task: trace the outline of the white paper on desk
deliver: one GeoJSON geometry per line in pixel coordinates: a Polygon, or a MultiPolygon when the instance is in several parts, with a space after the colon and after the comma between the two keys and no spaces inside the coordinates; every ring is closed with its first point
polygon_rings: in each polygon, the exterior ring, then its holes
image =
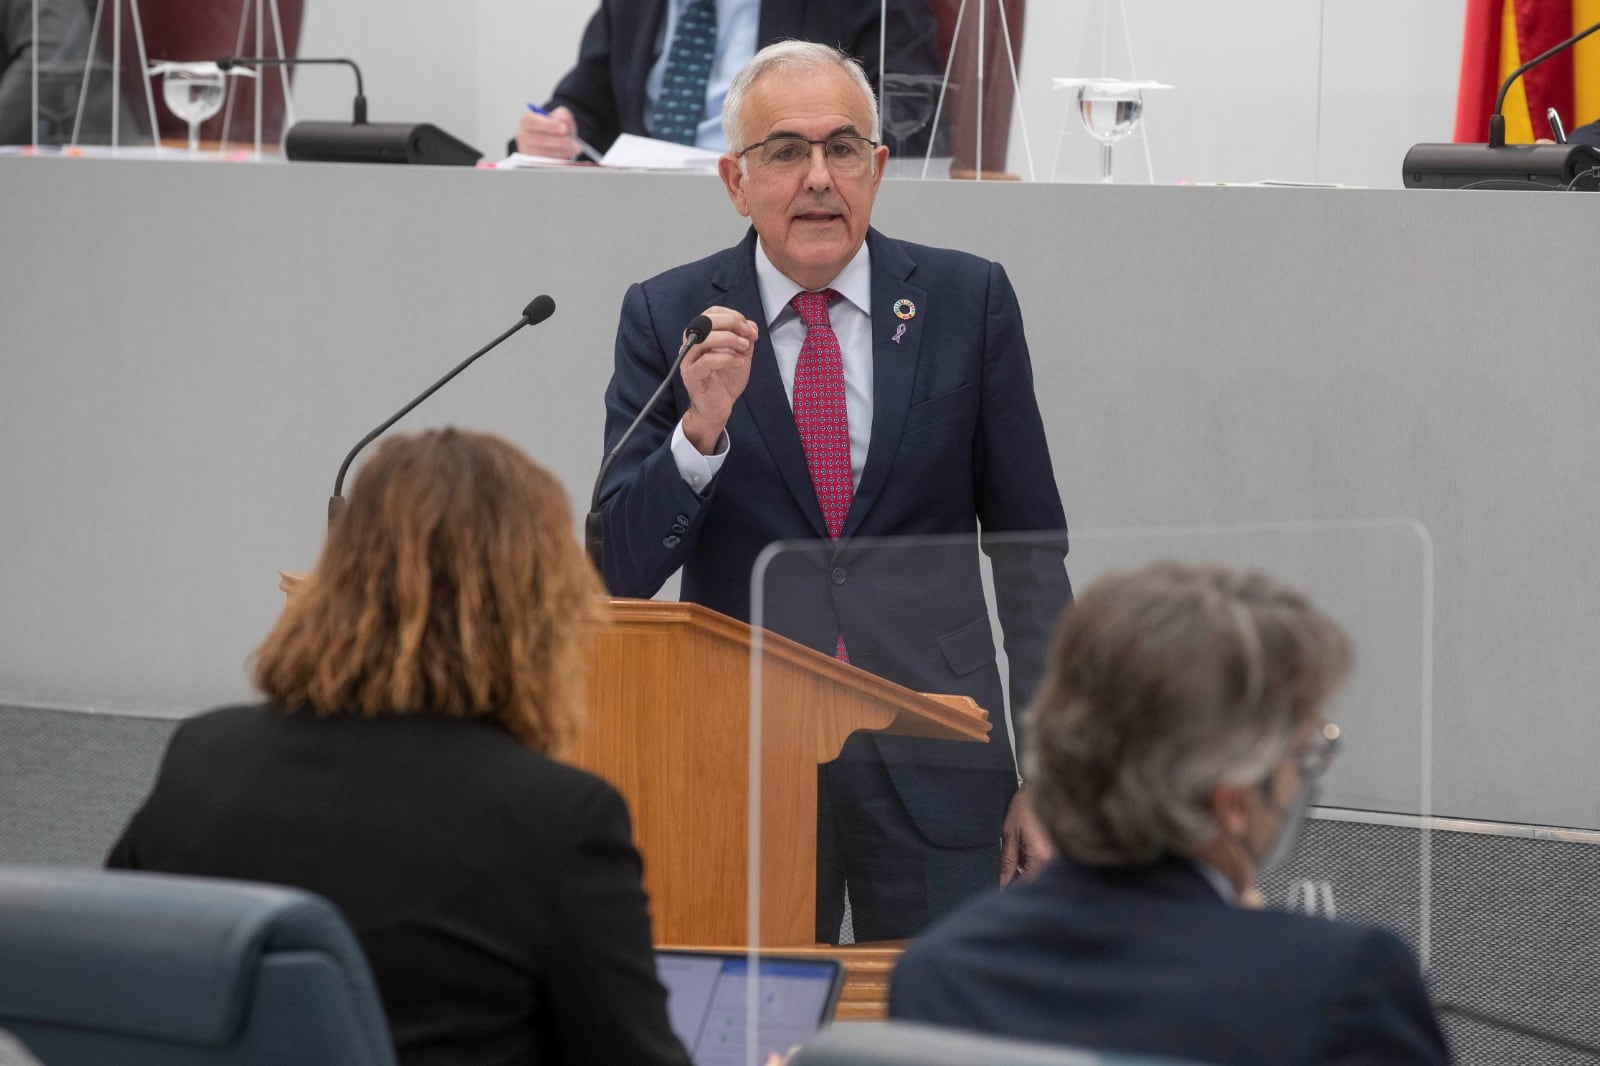
{"type": "Polygon", "coordinates": [[[602,166],[641,169],[690,170],[715,169],[720,153],[687,145],[628,134],[620,134],[601,160],[602,166]]]}
{"type": "Polygon", "coordinates": [[[513,152],[504,159],[495,164],[496,169],[510,169],[548,167],[564,167],[576,165],[576,160],[524,154],[519,152],[513,152]]]}

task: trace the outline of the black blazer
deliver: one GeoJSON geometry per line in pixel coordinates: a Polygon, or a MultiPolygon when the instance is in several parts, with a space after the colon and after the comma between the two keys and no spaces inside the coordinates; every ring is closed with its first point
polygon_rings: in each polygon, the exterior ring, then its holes
{"type": "Polygon", "coordinates": [[[1301,1064],[1442,1064],[1450,1059],[1411,950],[1387,930],[1283,912],[1241,909],[1226,904],[1192,864],[1176,859],[1127,871],[1097,869],[1058,859],[1036,881],[980,897],[942,921],[909,948],[892,977],[890,1016],[1088,1048],[1181,1057],[1224,1066],[1297,1066],[1301,1064]]]}
{"type": "MultiPolygon", "coordinates": [[[[603,0],[583,33],[577,65],[560,81],[545,109],[566,105],[575,115],[579,136],[604,152],[621,132],[645,136],[646,82],[659,54],[667,0],[603,0]]],[[[879,87],[880,7],[878,0],[761,0],[757,48],[788,39],[808,40],[837,46],[860,61],[876,91],[879,87]]],[[[890,73],[939,74],[936,23],[925,0],[889,0],[889,28],[885,64],[890,73]]]]}
{"type": "Polygon", "coordinates": [[[664,991],[655,974],[647,903],[625,803],[613,788],[590,774],[544,758],[490,724],[414,716],[321,718],[242,705],[188,719],[175,732],[154,788],[109,855],[110,867],[277,882],[306,888],[336,902],[349,920],[373,967],[403,1066],[442,1064],[686,1064],[690,1060],[668,1026],[664,991]]]}

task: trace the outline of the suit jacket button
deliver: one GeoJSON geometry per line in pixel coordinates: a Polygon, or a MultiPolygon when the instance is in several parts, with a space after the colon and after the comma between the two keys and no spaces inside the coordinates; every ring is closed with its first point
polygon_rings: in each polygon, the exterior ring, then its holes
{"type": "Polygon", "coordinates": [[[687,530],[687,526],[681,523],[676,523],[671,527],[674,534],[684,534],[687,530]]]}
{"type": "Polygon", "coordinates": [[[662,542],[664,546],[670,549],[676,547],[681,541],[680,537],[674,534],[664,538],[662,542]]]}
{"type": "Polygon", "coordinates": [[[832,569],[831,576],[832,583],[837,586],[842,586],[846,580],[846,572],[844,568],[840,567],[836,567],[832,569]]]}
{"type": "Polygon", "coordinates": [[[690,520],[688,516],[680,513],[675,517],[675,522],[679,525],[686,527],[690,520]]]}

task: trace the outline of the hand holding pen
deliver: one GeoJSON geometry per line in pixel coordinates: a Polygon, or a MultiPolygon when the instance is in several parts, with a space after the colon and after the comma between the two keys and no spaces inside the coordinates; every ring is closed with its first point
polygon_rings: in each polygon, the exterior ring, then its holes
{"type": "Polygon", "coordinates": [[[558,106],[548,112],[532,103],[528,103],[520,121],[516,139],[517,150],[524,154],[559,159],[572,158],[578,151],[597,163],[601,161],[601,153],[577,136],[577,125],[573,113],[564,106],[558,106]]]}

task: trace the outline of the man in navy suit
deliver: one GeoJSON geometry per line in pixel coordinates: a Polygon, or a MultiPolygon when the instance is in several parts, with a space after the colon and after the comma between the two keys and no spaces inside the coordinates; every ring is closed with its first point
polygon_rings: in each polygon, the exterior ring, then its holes
{"type": "Polygon", "coordinates": [[[1013,700],[1028,698],[1055,618],[1071,595],[1064,567],[1065,521],[1039,413],[1017,301],[1003,268],[968,254],[895,242],[869,228],[884,163],[874,96],[858,64],[827,46],[789,42],[763,49],[734,81],[723,110],[730,150],[719,162],[727,193],[753,230],[741,244],[632,287],[625,297],[606,405],[608,452],[663,380],[690,319],[706,313],[713,330],[689,351],[670,393],[618,455],[602,486],[606,582],[616,595],[651,596],[681,567],[683,597],[745,620],[751,617],[751,579],[765,548],[777,541],[808,541],[812,549],[782,553],[763,564],[764,626],[920,691],[969,694],[988,710],[995,728],[987,745],[858,735],[824,771],[819,798],[818,937],[836,937],[847,883],[857,940],[910,936],[970,894],[1037,863],[1048,846],[1020,799],[974,533],[983,530],[1011,671],[1013,700]],[[884,545],[869,538],[952,535],[964,538],[884,545]]]}
{"type": "Polygon", "coordinates": [[[1450,1059],[1410,949],[1386,930],[1262,908],[1255,879],[1291,851],[1297,828],[1337,747],[1338,729],[1321,717],[1326,701],[1348,670],[1349,650],[1343,631],[1299,594],[1262,574],[1168,564],[1100,579],[1079,599],[1062,626],[1033,715],[1029,778],[1037,812],[1061,855],[1033,882],[970,902],[909,947],[892,978],[890,1016],[1094,1049],[1173,1056],[1226,1066],[1290,1066],[1319,1063],[1438,1064],[1450,1059]]]}
{"type": "MultiPolygon", "coordinates": [[[[673,39],[692,0],[603,0],[585,29],[577,64],[561,81],[540,114],[530,111],[522,115],[515,143],[523,153],[564,158],[575,154],[573,134],[604,152],[621,133],[661,137],[651,126],[651,109],[660,91],[673,39]]],[[[884,70],[895,75],[936,75],[942,73],[937,47],[937,25],[926,0],[887,0],[887,33],[883,33],[879,0],[716,0],[715,48],[704,92],[704,107],[694,144],[719,152],[725,147],[719,121],[724,95],[733,76],[761,47],[784,40],[808,40],[836,46],[858,59],[877,85],[881,53],[884,70]]]]}

